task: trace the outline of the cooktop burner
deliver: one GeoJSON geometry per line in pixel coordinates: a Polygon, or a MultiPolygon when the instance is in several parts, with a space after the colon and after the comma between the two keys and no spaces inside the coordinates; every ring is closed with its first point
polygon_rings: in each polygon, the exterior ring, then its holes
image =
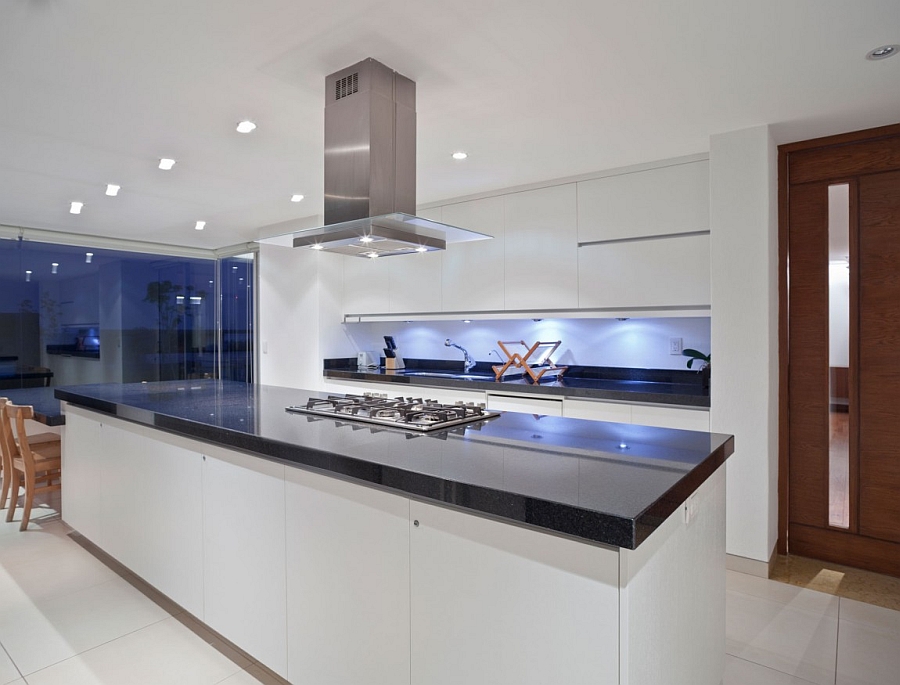
{"type": "Polygon", "coordinates": [[[298,405],[286,407],[286,411],[393,426],[418,431],[431,431],[498,416],[499,412],[486,410],[483,404],[467,403],[443,404],[433,400],[408,397],[389,398],[384,395],[367,394],[363,395],[331,395],[326,398],[310,398],[304,406],[298,405]]]}

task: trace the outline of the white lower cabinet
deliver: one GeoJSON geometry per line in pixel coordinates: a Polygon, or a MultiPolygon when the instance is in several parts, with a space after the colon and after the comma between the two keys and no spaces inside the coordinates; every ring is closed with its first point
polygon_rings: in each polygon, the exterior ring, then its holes
{"type": "Polygon", "coordinates": [[[284,465],[227,450],[215,450],[215,456],[205,454],[202,461],[203,547],[203,619],[205,623],[283,677],[287,676],[285,537],[285,502],[284,465]]]}
{"type": "Polygon", "coordinates": [[[290,467],[286,470],[287,544],[287,608],[288,678],[291,682],[324,685],[394,685],[410,681],[409,499],[290,467]]]}
{"type": "Polygon", "coordinates": [[[566,398],[564,402],[563,415],[568,418],[595,420],[624,423],[632,423],[632,405],[630,404],[566,398]]]}
{"type": "Polygon", "coordinates": [[[67,410],[65,430],[63,434],[62,467],[64,472],[65,486],[61,491],[62,507],[67,524],[98,545],[104,547],[100,532],[102,518],[100,493],[97,485],[100,481],[101,467],[100,424],[78,414],[71,410],[67,410]]]}
{"type": "Polygon", "coordinates": [[[486,403],[487,409],[499,411],[508,411],[549,416],[563,416],[563,398],[550,399],[488,393],[486,403]]]}
{"type": "Polygon", "coordinates": [[[411,530],[412,685],[457,685],[461,683],[489,683],[499,685],[545,684],[550,683],[609,685],[618,682],[618,552],[549,535],[414,501],[410,502],[411,530]]]}
{"type": "Polygon", "coordinates": [[[695,409],[641,405],[635,405],[632,409],[632,422],[636,424],[666,428],[670,428],[709,432],[709,413],[708,409],[699,408],[695,409]]]}
{"type": "Polygon", "coordinates": [[[100,428],[101,475],[99,485],[101,495],[102,531],[100,538],[106,551],[141,577],[194,615],[203,617],[202,511],[201,506],[201,454],[170,443],[160,431],[131,425],[114,419],[104,420],[100,428]]]}

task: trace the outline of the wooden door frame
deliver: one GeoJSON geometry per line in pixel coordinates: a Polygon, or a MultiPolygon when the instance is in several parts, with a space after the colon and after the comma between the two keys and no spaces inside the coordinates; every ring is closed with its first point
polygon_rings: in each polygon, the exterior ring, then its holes
{"type": "MultiPolygon", "coordinates": [[[[789,328],[788,294],[789,274],[788,268],[789,250],[789,194],[792,157],[795,153],[809,153],[806,158],[815,157],[816,151],[823,154],[840,154],[840,148],[860,145],[870,144],[874,147],[879,143],[894,139],[880,157],[847,154],[842,161],[841,170],[848,175],[900,168],[900,124],[891,125],[782,145],[778,147],[778,282],[779,311],[778,316],[779,373],[778,474],[778,536],[776,549],[779,554],[788,554],[789,498],[788,490],[790,467],[789,432],[790,426],[789,403],[789,328]]],[[[815,180],[815,159],[807,159],[799,170],[805,180],[815,180]]],[[[832,178],[833,173],[820,175],[822,180],[832,178]]],[[[847,540],[846,550],[853,547],[852,541],[847,540]]]]}

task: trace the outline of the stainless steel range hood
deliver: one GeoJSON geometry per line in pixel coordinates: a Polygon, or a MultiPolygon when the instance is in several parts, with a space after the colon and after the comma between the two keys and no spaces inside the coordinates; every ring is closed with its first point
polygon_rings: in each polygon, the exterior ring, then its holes
{"type": "Polygon", "coordinates": [[[416,144],[415,83],[371,58],[326,77],[325,138],[325,226],[294,232],[293,247],[304,247],[364,257],[378,257],[446,249],[447,243],[486,239],[490,236],[415,216],[416,144]]]}

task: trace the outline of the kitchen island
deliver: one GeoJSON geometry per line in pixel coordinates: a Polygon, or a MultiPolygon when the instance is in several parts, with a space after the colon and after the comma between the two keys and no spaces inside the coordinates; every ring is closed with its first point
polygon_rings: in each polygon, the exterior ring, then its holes
{"type": "Polygon", "coordinates": [[[63,506],[65,520],[86,537],[273,670],[298,683],[440,683],[719,683],[724,663],[724,462],[734,449],[730,436],[512,413],[424,435],[284,411],[319,392],[211,381],[185,381],[147,384],[77,386],[56,390],[66,405],[63,506]]]}

